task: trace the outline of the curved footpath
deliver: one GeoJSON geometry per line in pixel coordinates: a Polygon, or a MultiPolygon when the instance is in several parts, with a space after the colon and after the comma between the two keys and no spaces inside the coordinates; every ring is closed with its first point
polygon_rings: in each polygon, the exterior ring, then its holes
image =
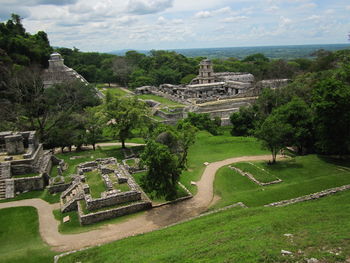
{"type": "Polygon", "coordinates": [[[259,156],[247,156],[227,159],[209,164],[204,171],[201,178],[197,183],[198,191],[196,195],[191,199],[181,202],[157,208],[154,208],[124,222],[113,224],[107,224],[98,229],[83,233],[75,234],[62,234],[58,232],[59,221],[55,220],[52,211],[59,208],[59,204],[49,204],[41,199],[29,199],[4,203],[0,203],[0,209],[3,208],[23,206],[33,206],[38,210],[40,234],[44,241],[50,245],[54,251],[65,251],[74,250],[97,245],[135,235],[155,230],[198,215],[206,211],[209,206],[213,204],[213,184],[217,170],[223,166],[228,165],[232,163],[244,161],[268,160],[272,157],[269,155],[263,155],[259,156]]]}

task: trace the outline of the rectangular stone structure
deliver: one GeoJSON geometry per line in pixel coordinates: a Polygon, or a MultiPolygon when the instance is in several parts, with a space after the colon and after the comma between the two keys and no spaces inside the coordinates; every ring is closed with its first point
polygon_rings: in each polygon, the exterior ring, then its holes
{"type": "Polygon", "coordinates": [[[21,154],[25,152],[24,146],[23,139],[22,135],[18,134],[14,134],[16,135],[10,135],[5,137],[6,150],[8,155],[14,155],[21,154]]]}

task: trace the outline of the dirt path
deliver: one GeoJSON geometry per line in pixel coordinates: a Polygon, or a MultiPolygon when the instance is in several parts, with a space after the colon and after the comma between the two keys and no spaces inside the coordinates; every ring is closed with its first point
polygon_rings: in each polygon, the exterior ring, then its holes
{"type": "Polygon", "coordinates": [[[179,203],[152,209],[142,214],[127,221],[115,224],[106,225],[98,229],[83,233],[77,234],[62,234],[58,232],[58,228],[59,222],[54,219],[52,211],[59,208],[59,204],[55,204],[51,205],[40,199],[30,199],[5,203],[0,203],[0,208],[24,206],[33,206],[38,210],[39,218],[40,233],[44,241],[50,245],[56,251],[65,251],[79,249],[84,247],[93,246],[120,239],[130,236],[155,230],[192,217],[198,215],[207,210],[209,206],[214,204],[213,195],[213,185],[216,171],[223,166],[236,162],[262,160],[268,160],[272,157],[269,155],[261,156],[250,156],[231,158],[209,164],[204,171],[201,178],[197,183],[198,191],[196,195],[191,199],[179,203]]]}

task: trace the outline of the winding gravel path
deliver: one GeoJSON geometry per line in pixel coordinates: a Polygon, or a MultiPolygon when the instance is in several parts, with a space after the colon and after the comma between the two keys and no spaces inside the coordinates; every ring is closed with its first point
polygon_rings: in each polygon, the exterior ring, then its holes
{"type": "Polygon", "coordinates": [[[101,244],[124,238],[130,236],[155,230],[198,215],[207,210],[209,206],[214,204],[217,199],[213,199],[213,184],[217,170],[223,166],[228,165],[232,163],[244,161],[269,160],[272,157],[269,155],[263,155],[259,156],[247,156],[227,159],[209,164],[205,169],[200,180],[197,182],[198,192],[193,198],[185,201],[157,208],[154,208],[124,222],[113,224],[107,224],[98,229],[83,233],[75,234],[62,234],[58,232],[58,227],[59,223],[54,217],[52,211],[59,208],[59,204],[49,204],[41,199],[29,199],[4,203],[0,203],[0,209],[3,208],[25,206],[34,206],[38,211],[40,233],[44,241],[50,245],[54,251],[68,251],[101,244]]]}

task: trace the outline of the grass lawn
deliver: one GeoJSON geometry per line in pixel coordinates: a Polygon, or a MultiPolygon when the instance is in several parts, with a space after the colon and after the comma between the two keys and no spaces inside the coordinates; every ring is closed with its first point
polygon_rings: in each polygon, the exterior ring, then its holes
{"type": "Polygon", "coordinates": [[[79,222],[77,211],[68,212],[63,214],[58,210],[54,210],[53,213],[55,218],[60,221],[59,227],[58,229],[60,233],[67,234],[80,233],[89,231],[97,229],[105,225],[110,224],[120,223],[128,220],[145,212],[146,211],[143,211],[136,213],[128,215],[103,221],[104,222],[93,223],[95,224],[81,226],[79,222]],[[63,217],[67,216],[68,214],[70,217],[70,221],[66,223],[63,223],[63,217]]]}
{"type": "Polygon", "coordinates": [[[155,262],[159,263],[172,262],[188,263],[193,262],[233,262],[237,263],[256,262],[306,262],[306,258],[316,258],[322,262],[344,262],[350,256],[350,244],[349,240],[350,226],[349,216],[350,212],[350,190],[321,199],[278,208],[251,208],[245,209],[237,208],[203,217],[165,229],[121,240],[86,250],[63,257],[59,262],[63,263],[74,262],[155,262]],[[293,256],[281,256],[281,250],[287,250],[293,252],[293,256]],[[285,237],[285,233],[291,233],[293,237],[285,237]],[[341,247],[339,256],[328,251],[338,252],[341,247]]]}
{"type": "Polygon", "coordinates": [[[0,220],[1,224],[0,231],[0,245],[1,263],[20,263],[24,262],[28,263],[49,262],[53,262],[53,256],[56,254],[50,250],[49,246],[44,243],[41,238],[39,232],[39,227],[37,211],[34,207],[18,207],[12,208],[0,209],[0,220]]]}
{"type": "Polygon", "coordinates": [[[94,171],[86,172],[85,174],[86,182],[89,186],[90,190],[90,195],[91,193],[92,198],[100,198],[102,192],[106,191],[106,188],[103,180],[99,171],[97,170],[92,170],[94,171]]]}
{"type": "Polygon", "coordinates": [[[22,193],[15,197],[15,198],[0,200],[0,203],[7,202],[16,201],[20,200],[36,198],[40,198],[47,202],[51,204],[56,203],[58,203],[60,200],[60,193],[57,193],[53,195],[49,193],[47,189],[43,190],[41,190],[33,191],[25,193],[22,193]]]}
{"type": "MultiPolygon", "coordinates": [[[[144,190],[147,195],[152,201],[153,203],[158,204],[163,203],[169,201],[164,198],[166,197],[157,197],[155,196],[155,192],[148,192],[144,190]]],[[[144,172],[140,172],[132,174],[132,175],[135,180],[137,184],[141,186],[141,178],[146,175],[146,171],[142,171],[144,172]]],[[[187,196],[188,194],[183,188],[178,185],[177,192],[177,196],[175,199],[187,196]]]]}
{"type": "Polygon", "coordinates": [[[265,162],[254,163],[272,174],[283,180],[283,182],[276,184],[263,187],[256,184],[227,167],[223,167],[217,172],[214,184],[214,190],[217,195],[221,196],[221,200],[213,208],[221,207],[241,201],[249,207],[255,206],[259,206],[273,202],[297,197],[339,186],[350,184],[350,169],[349,171],[350,161],[336,162],[330,159],[321,158],[316,155],[308,155],[285,161],[279,161],[274,165],[269,165],[265,162]]]}
{"type": "Polygon", "coordinates": [[[118,87],[111,87],[105,86],[105,90],[104,88],[99,88],[99,89],[105,96],[107,93],[107,91],[110,91],[111,95],[116,96],[122,97],[128,95],[129,93],[122,89],[118,87]]]}
{"type": "Polygon", "coordinates": [[[275,175],[263,168],[254,163],[249,162],[244,162],[240,163],[237,163],[233,164],[233,166],[238,168],[244,172],[252,174],[256,180],[257,179],[259,182],[266,183],[271,182],[277,180],[277,178],[275,175]]]}
{"type": "Polygon", "coordinates": [[[268,154],[269,152],[261,149],[261,145],[254,137],[232,137],[227,129],[223,135],[214,136],[207,132],[201,131],[197,133],[195,144],[190,147],[188,158],[188,170],[183,172],[180,180],[192,193],[196,194],[196,187],[191,185],[190,182],[199,180],[205,168],[204,162],[213,162],[222,160],[233,157],[268,154]]]}
{"type": "Polygon", "coordinates": [[[185,105],[179,103],[163,97],[151,94],[145,94],[143,95],[137,95],[137,99],[138,98],[145,100],[153,100],[158,102],[164,105],[169,106],[180,106],[184,107],[185,105]]]}

